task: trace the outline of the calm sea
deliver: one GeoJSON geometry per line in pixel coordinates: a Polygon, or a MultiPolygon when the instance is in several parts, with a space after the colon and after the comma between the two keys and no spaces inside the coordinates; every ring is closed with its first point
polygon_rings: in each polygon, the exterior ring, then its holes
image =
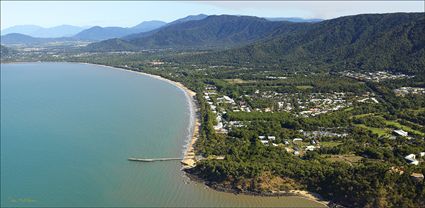
{"type": "Polygon", "coordinates": [[[171,84],[145,76],[101,66],[67,63],[27,63],[23,64],[1,64],[1,206],[109,206],[113,207],[144,206],[260,206],[303,207],[320,206],[316,203],[299,197],[260,197],[240,195],[218,192],[207,188],[201,184],[190,181],[181,171],[179,161],[174,161],[147,163],[129,162],[127,157],[180,157],[188,134],[189,110],[183,92],[171,84]]]}

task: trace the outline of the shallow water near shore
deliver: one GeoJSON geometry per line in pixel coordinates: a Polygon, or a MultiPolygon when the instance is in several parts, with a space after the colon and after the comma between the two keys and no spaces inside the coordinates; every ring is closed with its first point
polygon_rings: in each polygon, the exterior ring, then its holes
{"type": "Polygon", "coordinates": [[[199,206],[304,207],[322,206],[320,204],[300,197],[266,197],[239,195],[214,191],[199,183],[191,181],[183,175],[179,161],[171,161],[144,163],[127,161],[127,157],[144,157],[148,158],[167,157],[181,157],[184,144],[187,137],[190,117],[186,98],[181,90],[169,83],[146,76],[94,65],[67,63],[27,63],[23,64],[1,64],[1,206],[55,206],[100,206],[104,207],[155,206],[199,206]]]}

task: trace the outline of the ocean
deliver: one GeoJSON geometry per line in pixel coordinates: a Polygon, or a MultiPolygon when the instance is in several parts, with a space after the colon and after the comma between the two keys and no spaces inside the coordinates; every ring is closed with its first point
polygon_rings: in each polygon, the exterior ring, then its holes
{"type": "Polygon", "coordinates": [[[300,197],[266,197],[239,195],[212,190],[200,183],[189,180],[181,170],[180,161],[171,161],[144,163],[127,161],[129,157],[151,158],[164,157],[181,157],[189,134],[190,112],[184,92],[172,84],[147,76],[95,65],[71,63],[23,63],[21,64],[1,64],[1,206],[70,207],[92,206],[117,207],[212,206],[250,206],[309,207],[322,205],[300,197]]]}

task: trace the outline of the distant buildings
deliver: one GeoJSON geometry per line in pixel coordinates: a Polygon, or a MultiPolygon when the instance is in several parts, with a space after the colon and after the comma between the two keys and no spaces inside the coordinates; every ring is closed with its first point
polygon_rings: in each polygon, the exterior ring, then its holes
{"type": "Polygon", "coordinates": [[[424,95],[425,93],[425,88],[411,87],[400,87],[402,88],[394,89],[393,92],[394,92],[396,96],[401,96],[403,97],[409,94],[418,95],[424,95]]]}
{"type": "Polygon", "coordinates": [[[348,77],[363,81],[368,81],[379,82],[384,80],[393,79],[400,79],[411,78],[415,76],[409,76],[404,74],[398,73],[400,74],[394,74],[390,72],[383,71],[371,72],[359,72],[346,71],[342,72],[342,75],[348,77]]]}

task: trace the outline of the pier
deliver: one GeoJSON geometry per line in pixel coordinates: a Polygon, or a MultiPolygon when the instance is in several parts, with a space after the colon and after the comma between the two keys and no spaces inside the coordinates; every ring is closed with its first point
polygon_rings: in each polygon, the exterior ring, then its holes
{"type": "Polygon", "coordinates": [[[181,160],[184,158],[134,158],[132,157],[127,159],[130,161],[145,162],[165,161],[177,160],[181,160]]]}

